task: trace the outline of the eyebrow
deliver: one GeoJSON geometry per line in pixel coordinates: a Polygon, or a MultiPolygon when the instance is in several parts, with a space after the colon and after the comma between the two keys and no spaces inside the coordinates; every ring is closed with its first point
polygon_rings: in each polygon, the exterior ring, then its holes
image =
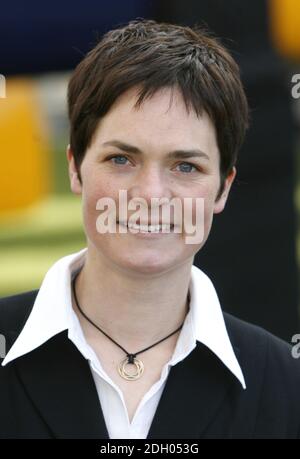
{"type": "MultiPolygon", "coordinates": [[[[176,158],[174,159],[183,158],[198,157],[205,158],[208,160],[210,160],[209,156],[205,153],[199,149],[185,150],[178,149],[170,152],[166,155],[168,159],[169,158],[176,158]]],[[[102,146],[113,146],[118,148],[128,153],[139,155],[143,153],[140,149],[136,147],[117,140],[113,140],[102,143],[102,146]]]]}

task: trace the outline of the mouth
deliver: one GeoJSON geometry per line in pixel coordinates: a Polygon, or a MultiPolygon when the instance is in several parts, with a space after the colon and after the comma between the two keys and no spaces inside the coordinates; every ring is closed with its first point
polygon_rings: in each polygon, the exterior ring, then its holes
{"type": "Polygon", "coordinates": [[[118,221],[117,222],[118,224],[123,226],[129,229],[134,229],[144,233],[153,233],[168,232],[172,232],[174,228],[174,224],[159,224],[155,225],[141,224],[118,221]]]}

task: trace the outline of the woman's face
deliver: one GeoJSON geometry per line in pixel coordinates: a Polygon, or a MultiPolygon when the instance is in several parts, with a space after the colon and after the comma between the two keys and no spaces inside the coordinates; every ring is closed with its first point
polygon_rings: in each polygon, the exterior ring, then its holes
{"type": "MultiPolygon", "coordinates": [[[[214,127],[206,113],[199,119],[192,110],[188,114],[180,93],[175,90],[171,101],[171,89],[163,89],[144,102],[138,110],[133,108],[138,90],[134,88],[120,96],[108,113],[99,123],[90,146],[87,150],[80,169],[82,184],[77,177],[72,151],[68,149],[69,168],[72,192],[82,195],[84,224],[89,250],[117,268],[139,274],[160,274],[188,262],[192,262],[196,253],[204,244],[207,238],[212,224],[213,214],[223,210],[230,187],[235,175],[235,169],[227,179],[224,191],[219,200],[216,199],[220,185],[220,159],[214,127]],[[185,209],[184,198],[192,198],[192,224],[203,225],[203,237],[196,243],[187,243],[183,213],[171,212],[170,223],[178,224],[182,217],[182,232],[177,233],[173,231],[154,235],[138,233],[133,235],[128,228],[126,233],[119,233],[117,224],[116,232],[98,233],[96,222],[101,212],[95,207],[101,198],[112,198],[116,205],[116,221],[119,216],[119,190],[126,190],[128,202],[142,203],[144,212],[147,205],[146,218],[141,223],[151,223],[151,198],[166,198],[168,203],[174,198],[182,203],[182,209],[185,209]],[[204,222],[196,220],[196,198],[204,204],[204,222]],[[197,156],[187,156],[177,151],[196,150],[197,156]]],[[[164,223],[162,209],[165,205],[156,205],[159,210],[159,221],[164,223]]],[[[127,209],[128,219],[137,211],[127,209]]]]}

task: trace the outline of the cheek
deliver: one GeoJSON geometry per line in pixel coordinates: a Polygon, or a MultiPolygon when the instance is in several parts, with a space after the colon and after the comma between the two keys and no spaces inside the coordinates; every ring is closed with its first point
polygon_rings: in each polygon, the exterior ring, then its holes
{"type": "Polygon", "coordinates": [[[215,199],[217,192],[216,187],[211,184],[203,185],[202,185],[197,187],[197,188],[193,194],[193,196],[190,195],[192,199],[192,211],[193,221],[195,224],[195,219],[197,215],[204,214],[205,220],[211,220],[211,214],[213,213],[214,207],[215,199]]]}
{"type": "Polygon", "coordinates": [[[116,191],[112,188],[112,184],[106,181],[99,179],[96,181],[91,179],[85,182],[85,186],[83,187],[82,198],[82,207],[84,223],[86,230],[87,234],[93,234],[97,233],[96,224],[97,219],[101,212],[101,210],[97,209],[97,204],[99,199],[108,198],[112,198],[117,206],[117,196],[115,196],[116,191]]]}
{"type": "MultiPolygon", "coordinates": [[[[192,213],[189,214],[192,215],[192,219],[193,231],[195,230],[197,235],[197,240],[199,237],[200,244],[197,250],[199,250],[204,244],[209,234],[211,227],[213,219],[213,215],[215,199],[217,192],[217,190],[214,182],[202,184],[197,186],[192,195],[190,194],[192,205],[192,213]]],[[[190,221],[186,212],[184,210],[184,218],[188,219],[184,221],[190,221]]]]}

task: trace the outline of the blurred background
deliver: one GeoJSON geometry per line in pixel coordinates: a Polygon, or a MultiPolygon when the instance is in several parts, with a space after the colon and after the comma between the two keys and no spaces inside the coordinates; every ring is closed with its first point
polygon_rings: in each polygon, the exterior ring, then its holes
{"type": "Polygon", "coordinates": [[[217,289],[223,308],[241,318],[262,326],[288,341],[300,330],[298,289],[300,254],[299,215],[300,211],[299,162],[300,140],[300,89],[295,88],[300,78],[300,0],[255,0],[244,2],[237,0],[144,0],[88,0],[75,2],[54,0],[42,2],[14,0],[1,6],[0,27],[0,297],[39,287],[46,272],[57,259],[85,247],[79,198],[72,195],[69,188],[65,150],[68,143],[69,130],[66,109],[66,88],[72,70],[108,29],[140,17],[188,25],[205,23],[231,51],[240,66],[251,109],[251,126],[238,161],[238,175],[225,212],[217,216],[208,242],[195,258],[194,263],[211,277],[217,289]]]}

